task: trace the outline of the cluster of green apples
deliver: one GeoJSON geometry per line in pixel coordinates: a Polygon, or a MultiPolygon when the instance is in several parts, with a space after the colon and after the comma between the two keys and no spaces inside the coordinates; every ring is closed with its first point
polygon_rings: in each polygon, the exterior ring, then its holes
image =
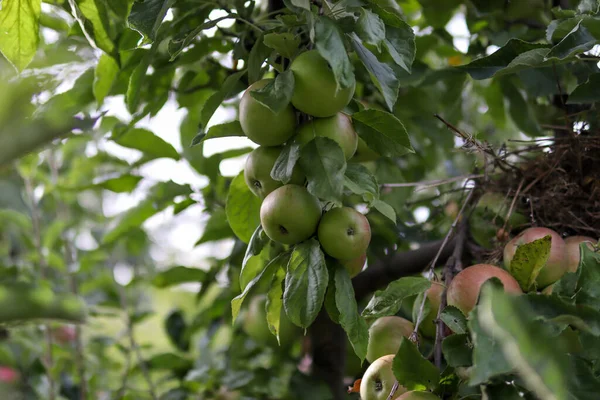
{"type": "Polygon", "coordinates": [[[267,236],[274,241],[286,245],[294,245],[310,238],[316,233],[323,249],[326,254],[340,261],[353,277],[363,269],[366,259],[366,251],[371,238],[370,224],[363,214],[350,207],[336,207],[323,214],[321,201],[305,188],[306,177],[297,163],[287,184],[272,178],[271,172],[285,144],[292,140],[302,148],[317,136],[326,137],[337,142],[348,160],[354,157],[360,142],[350,117],[342,112],[352,99],[356,87],[338,88],[332,71],[326,60],[315,49],[300,54],[290,66],[295,82],[291,103],[277,114],[251,96],[251,92],[260,89],[269,83],[269,79],[260,80],[251,85],[242,96],[239,107],[239,120],[245,135],[259,146],[248,156],[244,171],[245,181],[251,191],[262,200],[260,211],[261,225],[267,236]],[[306,114],[308,121],[298,127],[298,113],[306,114]]]}
{"type": "MultiPolygon", "coordinates": [[[[556,232],[550,229],[537,227],[524,230],[504,246],[504,262],[506,269],[488,264],[477,264],[464,269],[456,275],[447,288],[446,295],[447,304],[456,307],[468,316],[477,303],[480,291],[484,283],[491,278],[498,278],[502,283],[506,293],[517,295],[524,294],[517,280],[508,271],[518,247],[550,235],[551,239],[551,248],[549,258],[537,277],[536,286],[545,294],[551,294],[553,284],[568,272],[575,272],[580,264],[580,244],[585,243],[591,248],[598,241],[586,236],[574,236],[564,239],[556,232]]],[[[363,376],[360,387],[362,400],[378,400],[387,399],[395,380],[392,369],[393,359],[398,350],[403,337],[409,338],[415,328],[413,322],[398,316],[388,316],[379,318],[373,322],[369,329],[369,338],[367,352],[367,359],[371,364],[363,376]]],[[[436,321],[445,286],[439,282],[432,282],[431,286],[425,293],[431,309],[419,326],[419,334],[429,338],[434,338],[436,333],[436,321]]],[[[416,393],[404,398],[408,393],[405,388],[399,387],[395,399],[437,399],[433,394],[418,391],[418,396],[430,396],[428,397],[415,397],[416,393]]],[[[420,303],[413,306],[419,307],[420,303]]]]}

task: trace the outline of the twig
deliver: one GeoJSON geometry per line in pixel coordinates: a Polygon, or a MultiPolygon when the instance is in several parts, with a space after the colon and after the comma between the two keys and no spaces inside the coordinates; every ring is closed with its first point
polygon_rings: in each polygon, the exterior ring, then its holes
{"type": "Polygon", "coordinates": [[[451,178],[426,181],[411,182],[403,183],[397,183],[381,184],[380,186],[383,188],[395,188],[408,187],[423,186],[426,188],[432,187],[463,180],[480,179],[486,176],[483,174],[479,174],[475,175],[471,175],[459,176],[451,178]]]}
{"type": "Polygon", "coordinates": [[[446,307],[447,303],[446,295],[448,286],[451,282],[456,272],[462,271],[462,258],[467,236],[467,225],[466,220],[462,220],[459,224],[456,237],[454,250],[452,255],[447,261],[444,267],[444,283],[445,285],[441,297],[440,305],[437,312],[436,323],[436,332],[434,350],[434,361],[436,366],[441,370],[442,350],[442,345],[444,323],[441,319],[442,310],[446,307]]]}
{"type": "MultiPolygon", "coordinates": [[[[24,177],[24,180],[27,196],[30,203],[34,244],[39,260],[39,276],[42,280],[46,278],[48,274],[48,265],[42,249],[41,236],[41,228],[38,204],[36,200],[31,179],[28,177],[24,177]]],[[[49,323],[43,326],[46,343],[46,358],[44,364],[46,370],[49,383],[49,400],[54,400],[56,397],[56,384],[52,374],[52,370],[54,365],[53,348],[53,339],[49,323]]]]}
{"type": "Polygon", "coordinates": [[[387,400],[393,400],[395,397],[396,391],[398,390],[399,386],[399,382],[397,381],[395,381],[393,386],[388,397],[387,396],[387,400]]]}
{"type": "MultiPolygon", "coordinates": [[[[80,381],[80,400],[87,400],[87,391],[86,370],[81,325],[75,324],[75,339],[76,361],[77,368],[80,381]]],[[[64,244],[64,256],[69,274],[69,279],[72,293],[78,296],[78,285],[75,268],[76,260],[76,254],[71,242],[64,231],[62,235],[64,244]]],[[[59,175],[55,157],[53,151],[51,151],[48,158],[48,162],[53,183],[57,184],[59,175]]],[[[60,197],[56,197],[57,207],[57,214],[58,218],[67,221],[69,218],[67,206],[60,197]]]]}
{"type": "Polygon", "coordinates": [[[509,219],[513,212],[516,201],[519,196],[522,187],[524,183],[524,178],[522,178],[520,182],[514,197],[508,210],[502,230],[506,231],[507,226],[509,219]]]}
{"type": "Polygon", "coordinates": [[[156,393],[156,389],[150,375],[148,368],[135,339],[133,330],[133,326],[128,309],[129,308],[125,290],[123,286],[116,282],[121,306],[126,314],[126,327],[131,349],[133,350],[138,361],[144,378],[147,382],[149,389],[149,393],[153,400],[158,400],[158,397],[156,393]]]}
{"type": "MultiPolygon", "coordinates": [[[[438,259],[443,250],[450,238],[459,221],[461,220],[462,216],[474,193],[474,187],[469,190],[468,195],[464,201],[460,210],[449,229],[443,241],[441,246],[432,262],[431,263],[429,269],[430,275],[432,274],[438,259]]],[[[421,303],[413,332],[410,337],[411,340],[416,343],[418,342],[418,329],[422,321],[425,304],[427,297],[423,295],[423,299],[421,303]]]]}

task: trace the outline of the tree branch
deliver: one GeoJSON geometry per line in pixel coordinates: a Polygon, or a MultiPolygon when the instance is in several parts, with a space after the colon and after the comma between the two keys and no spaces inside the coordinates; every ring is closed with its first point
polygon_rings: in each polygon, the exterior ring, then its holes
{"type": "MultiPolygon", "coordinates": [[[[433,242],[422,245],[419,249],[410,251],[397,253],[390,257],[379,260],[357,276],[352,280],[357,301],[361,299],[373,292],[384,287],[391,282],[405,276],[412,275],[421,272],[428,267],[442,246],[443,240],[433,242]]],[[[450,241],[443,249],[438,260],[439,263],[443,263],[451,255],[454,245],[454,239],[450,239],[450,241]]]]}

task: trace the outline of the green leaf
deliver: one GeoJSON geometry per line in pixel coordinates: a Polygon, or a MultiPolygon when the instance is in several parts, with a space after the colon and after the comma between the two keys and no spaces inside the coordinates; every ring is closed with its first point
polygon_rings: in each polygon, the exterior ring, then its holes
{"type": "Polygon", "coordinates": [[[366,318],[378,318],[384,316],[395,315],[400,309],[402,302],[406,299],[424,292],[431,286],[431,282],[427,279],[423,277],[404,277],[390,283],[385,290],[377,290],[361,314],[366,318]]]}
{"type": "Polygon", "coordinates": [[[445,359],[449,366],[454,367],[468,366],[472,365],[472,348],[468,334],[454,334],[445,338],[442,343],[442,349],[445,359]]]}
{"type": "Polygon", "coordinates": [[[126,95],[126,103],[128,111],[133,114],[137,112],[139,105],[142,85],[146,77],[147,70],[154,55],[156,48],[154,45],[152,48],[144,57],[133,71],[129,79],[126,95]]]}
{"type": "Polygon", "coordinates": [[[386,28],[384,23],[379,16],[368,9],[360,8],[360,15],[357,20],[356,31],[358,35],[363,41],[362,42],[375,46],[379,52],[386,37],[386,28]]]}
{"type": "Polygon", "coordinates": [[[280,329],[281,314],[283,303],[282,299],[283,295],[283,283],[285,279],[286,273],[285,269],[282,268],[278,269],[273,277],[270,288],[267,294],[266,309],[266,316],[268,327],[272,334],[276,337],[279,344],[280,344],[280,339],[279,335],[280,329]]]}
{"type": "Polygon", "coordinates": [[[466,318],[459,309],[453,306],[446,306],[442,312],[440,316],[441,320],[455,333],[459,334],[463,334],[467,332],[467,322],[466,318]]]}
{"type": "Polygon", "coordinates": [[[402,337],[398,351],[393,361],[393,372],[400,385],[409,390],[419,390],[428,389],[432,390],[437,387],[440,379],[440,371],[429,361],[422,356],[415,344],[405,337],[402,337]]]}
{"type": "Polygon", "coordinates": [[[348,339],[352,345],[356,354],[360,359],[362,363],[366,357],[369,334],[366,321],[359,315],[351,279],[347,269],[339,265],[335,268],[335,301],[339,314],[339,322],[347,334],[348,339]]]}
{"type": "Polygon", "coordinates": [[[548,54],[546,58],[553,58],[564,59],[570,56],[590,50],[598,43],[600,39],[596,38],[580,21],[558,44],[554,46],[548,54]]]}
{"type": "Polygon", "coordinates": [[[493,76],[505,68],[507,68],[512,61],[521,54],[535,49],[539,49],[549,47],[545,44],[530,43],[517,39],[510,39],[506,44],[492,54],[488,56],[480,58],[468,64],[459,67],[469,73],[473,79],[479,80],[483,79],[487,79],[493,76]]]}
{"type": "Polygon", "coordinates": [[[243,70],[230,75],[227,77],[221,86],[219,91],[215,93],[207,100],[202,109],[200,123],[202,127],[206,127],[206,126],[216,110],[230,93],[241,78],[247,71],[243,70]]]}
{"type": "Polygon", "coordinates": [[[190,32],[188,32],[182,37],[177,37],[169,42],[168,50],[171,56],[170,61],[174,61],[181,53],[181,52],[193,42],[203,30],[209,29],[214,27],[220,22],[226,19],[230,19],[232,17],[229,15],[207,21],[199,25],[190,32]]]}
{"type": "Polygon", "coordinates": [[[119,71],[119,67],[116,61],[110,56],[106,54],[102,54],[96,67],[93,88],[94,96],[99,106],[103,103],[104,99],[109,93],[117,76],[119,71]]]}
{"type": "Polygon", "coordinates": [[[355,85],[355,78],[352,66],[345,47],[343,37],[335,22],[326,17],[321,16],[317,18],[315,25],[315,46],[319,53],[330,65],[334,74],[338,88],[348,88],[355,85]]]}
{"type": "Polygon", "coordinates": [[[600,73],[599,73],[589,75],[588,81],[576,87],[573,91],[569,96],[567,100],[567,104],[585,104],[592,103],[600,101],[600,73]]]}
{"type": "Polygon", "coordinates": [[[589,249],[583,242],[580,246],[581,261],[579,270],[579,279],[577,285],[576,304],[587,305],[595,308],[600,309],[600,253],[589,249]]]}
{"type": "Polygon", "coordinates": [[[143,152],[146,157],[155,158],[171,158],[177,160],[181,159],[180,158],[179,154],[172,145],[148,130],[140,128],[133,128],[118,136],[113,135],[111,138],[118,144],[124,147],[135,149],[143,152]]]}
{"type": "Polygon", "coordinates": [[[478,320],[484,332],[493,340],[498,341],[504,356],[515,369],[522,379],[526,387],[536,394],[538,398],[562,400],[569,398],[565,379],[569,374],[568,359],[562,351],[557,340],[551,337],[545,324],[533,321],[535,315],[522,299],[508,295],[495,285],[485,283],[482,289],[480,305],[478,307],[478,320]]]}
{"type": "Polygon", "coordinates": [[[207,275],[205,271],[197,268],[191,268],[183,266],[176,266],[160,272],[152,279],[153,286],[160,288],[165,288],[183,283],[194,282],[203,282],[207,275]]]}
{"type": "Polygon", "coordinates": [[[278,114],[288,106],[291,100],[293,94],[295,81],[293,73],[289,68],[288,70],[279,75],[273,80],[272,80],[263,87],[257,90],[250,91],[250,95],[256,100],[268,108],[276,114],[278,114]]]}
{"type": "Polygon", "coordinates": [[[376,56],[365,47],[355,33],[349,35],[351,39],[353,47],[361,61],[368,71],[372,81],[381,93],[383,96],[388,109],[392,111],[396,102],[398,94],[400,82],[396,77],[392,68],[378,60],[376,56]]]}
{"type": "Polygon", "coordinates": [[[5,0],[0,6],[0,32],[2,32],[2,40],[0,40],[0,51],[6,58],[19,72],[26,68],[35,55],[39,42],[39,21],[41,13],[41,0],[5,0]]]}
{"type": "Polygon", "coordinates": [[[233,232],[227,221],[227,217],[224,208],[217,208],[212,213],[204,228],[204,232],[200,238],[195,244],[195,246],[212,241],[222,240],[233,236],[233,232]]]}
{"type": "Polygon", "coordinates": [[[329,138],[318,136],[313,139],[301,149],[299,161],[300,165],[308,180],[308,191],[320,199],[340,204],[344,185],[344,174],[347,164],[342,150],[338,143],[329,138]]]}
{"type": "Polygon", "coordinates": [[[250,52],[248,60],[248,75],[249,85],[257,81],[261,78],[261,70],[262,66],[266,58],[273,52],[270,48],[265,45],[264,40],[264,34],[261,34],[256,41],[250,52]]]}
{"type": "Polygon", "coordinates": [[[300,327],[307,328],[313,323],[321,309],[328,283],[328,272],[323,253],[318,242],[314,237],[294,247],[288,264],[283,301],[285,311],[291,322],[300,327]]]}
{"type": "Polygon", "coordinates": [[[245,136],[241,126],[240,122],[236,120],[237,121],[233,121],[221,124],[211,126],[207,133],[201,132],[195,136],[191,144],[193,146],[197,145],[209,139],[219,138],[226,137],[245,136]]]}
{"type": "Polygon", "coordinates": [[[576,305],[568,303],[556,294],[546,295],[541,295],[534,293],[526,295],[525,299],[538,318],[559,324],[567,324],[575,327],[581,331],[587,332],[595,336],[600,337],[600,311],[590,306],[584,305],[576,305]]]}
{"type": "Polygon", "coordinates": [[[260,222],[260,218],[259,214],[261,201],[249,190],[245,182],[243,170],[233,180],[230,186],[227,198],[226,209],[227,219],[233,231],[240,240],[249,243],[253,233],[260,222]]]}
{"type": "Polygon", "coordinates": [[[248,244],[243,261],[242,266],[242,271],[245,266],[247,262],[251,257],[259,255],[262,251],[266,244],[267,244],[271,241],[266,234],[265,234],[261,225],[258,226],[252,235],[248,244]]]}
{"type": "Polygon", "coordinates": [[[510,264],[510,273],[519,283],[523,291],[527,292],[533,288],[536,279],[541,269],[545,266],[550,254],[552,236],[548,235],[535,241],[518,246],[513,259],[510,264]]]}
{"type": "Polygon", "coordinates": [[[147,0],[142,2],[138,1],[135,2],[132,7],[128,19],[128,23],[130,27],[152,41],[156,40],[156,35],[159,28],[170,7],[174,2],[174,0],[147,0]]]}
{"type": "Polygon", "coordinates": [[[300,157],[300,146],[296,143],[292,141],[288,141],[282,149],[270,172],[271,178],[286,184],[290,181],[297,162],[300,157]]]}
{"type": "Polygon", "coordinates": [[[400,156],[410,152],[414,152],[407,132],[404,126],[400,120],[392,114],[384,111],[372,109],[368,109],[354,114],[352,117],[356,131],[359,135],[367,144],[371,148],[383,156],[392,157],[400,156]]]}
{"type": "Polygon", "coordinates": [[[92,186],[105,189],[117,193],[130,193],[136,188],[138,184],[143,178],[139,176],[129,174],[125,174],[118,177],[105,180],[92,186]]]}
{"type": "Polygon", "coordinates": [[[106,233],[103,239],[103,243],[107,245],[113,243],[118,239],[131,230],[139,228],[144,221],[172,204],[175,197],[183,195],[189,195],[192,189],[187,185],[180,185],[168,180],[168,182],[160,182],[150,189],[147,198],[136,206],[126,211],[120,216],[116,225],[106,233]]]}
{"type": "Polygon", "coordinates": [[[115,49],[115,45],[109,33],[110,23],[110,19],[106,5],[95,0],[69,0],[70,5],[81,28],[92,45],[102,50],[108,54],[112,54],[115,49]]]}
{"type": "Polygon", "coordinates": [[[262,270],[259,274],[256,275],[245,287],[242,293],[234,298],[231,302],[232,312],[232,324],[235,323],[244,300],[251,290],[251,289],[257,285],[264,279],[272,280],[278,269],[284,269],[290,258],[289,252],[285,252],[280,254],[269,262],[262,270]]]}
{"type": "Polygon", "coordinates": [[[276,51],[285,58],[292,59],[297,52],[299,48],[301,42],[300,38],[291,33],[285,32],[287,33],[271,33],[264,35],[264,45],[276,51]]]}
{"type": "Polygon", "coordinates": [[[386,38],[384,43],[385,47],[396,64],[408,72],[411,72],[416,53],[415,35],[412,27],[397,16],[392,16],[394,17],[383,19],[386,23],[386,38]]]}
{"type": "Polygon", "coordinates": [[[507,80],[502,80],[501,85],[502,91],[508,103],[509,114],[517,127],[526,134],[534,136],[542,135],[542,131],[535,117],[534,113],[525,99],[522,94],[513,83],[507,80]]]}
{"type": "Polygon", "coordinates": [[[300,8],[310,11],[310,1],[308,0],[290,0],[292,4],[293,5],[300,8]]]}
{"type": "Polygon", "coordinates": [[[379,185],[375,176],[363,165],[355,163],[349,163],[346,169],[344,183],[346,187],[354,193],[359,195],[363,195],[363,197],[368,197],[366,195],[372,199],[377,199],[379,196],[379,185]]]}
{"type": "Polygon", "coordinates": [[[371,204],[372,208],[373,207],[389,219],[395,224],[397,223],[397,218],[396,213],[393,207],[387,203],[381,200],[374,200],[371,204]]]}

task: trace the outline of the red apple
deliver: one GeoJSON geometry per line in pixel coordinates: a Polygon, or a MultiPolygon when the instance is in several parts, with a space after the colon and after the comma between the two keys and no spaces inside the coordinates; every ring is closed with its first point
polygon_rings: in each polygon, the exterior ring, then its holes
{"type": "Polygon", "coordinates": [[[504,286],[504,290],[508,293],[517,294],[523,294],[519,284],[507,271],[499,267],[487,264],[479,264],[466,268],[456,275],[448,287],[447,292],[447,304],[457,307],[466,315],[475,307],[481,287],[484,282],[494,277],[500,279],[504,286]]]}
{"type": "Polygon", "coordinates": [[[567,270],[570,272],[575,272],[579,266],[580,260],[580,244],[584,242],[588,242],[587,244],[588,248],[593,249],[593,245],[599,242],[591,237],[583,236],[573,236],[565,239],[565,246],[567,270]]]}
{"type": "MultiPolygon", "coordinates": [[[[429,312],[423,319],[419,327],[422,334],[426,337],[431,338],[435,338],[436,332],[436,325],[435,320],[437,319],[437,315],[441,302],[441,298],[444,288],[444,286],[439,282],[432,282],[431,287],[425,292],[429,303],[431,307],[429,312]]],[[[420,302],[414,306],[419,308],[421,304],[420,302]]]]}
{"type": "Polygon", "coordinates": [[[340,260],[340,263],[346,268],[349,273],[350,277],[352,278],[359,274],[362,270],[364,266],[367,259],[367,255],[366,253],[354,259],[348,260],[340,260]]]}
{"type": "Polygon", "coordinates": [[[538,288],[543,288],[557,281],[567,270],[567,264],[565,261],[565,243],[561,236],[553,230],[545,228],[528,228],[507,243],[504,249],[504,264],[510,272],[510,264],[516,252],[518,247],[524,244],[529,243],[549,235],[551,236],[551,248],[549,257],[545,265],[540,271],[536,281],[538,288]]]}

